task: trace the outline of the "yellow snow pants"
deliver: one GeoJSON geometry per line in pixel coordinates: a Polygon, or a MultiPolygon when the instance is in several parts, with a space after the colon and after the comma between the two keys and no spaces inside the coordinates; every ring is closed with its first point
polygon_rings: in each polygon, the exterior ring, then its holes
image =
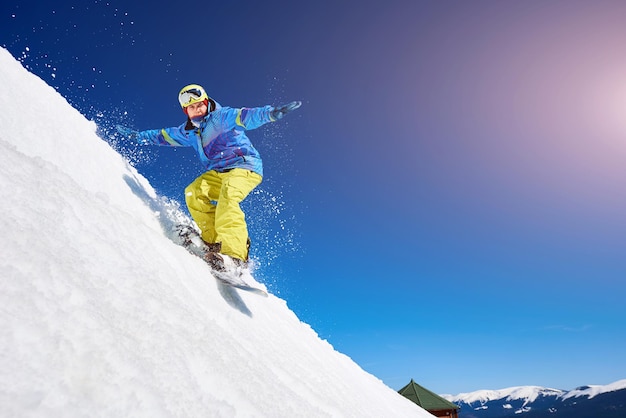
{"type": "Polygon", "coordinates": [[[221,243],[221,253],[246,261],[248,260],[248,232],[244,214],[240,207],[240,203],[246,198],[251,191],[261,183],[262,177],[258,174],[245,169],[237,168],[225,172],[206,171],[185,188],[185,199],[189,212],[201,231],[202,239],[208,243],[221,243]]]}

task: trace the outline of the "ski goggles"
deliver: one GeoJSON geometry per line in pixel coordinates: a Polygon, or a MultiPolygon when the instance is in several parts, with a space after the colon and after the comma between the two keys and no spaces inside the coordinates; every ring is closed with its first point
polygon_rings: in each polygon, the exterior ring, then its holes
{"type": "Polygon", "coordinates": [[[191,88],[180,93],[179,97],[179,101],[183,107],[185,107],[197,102],[202,101],[204,93],[199,89],[195,88],[191,88]]]}

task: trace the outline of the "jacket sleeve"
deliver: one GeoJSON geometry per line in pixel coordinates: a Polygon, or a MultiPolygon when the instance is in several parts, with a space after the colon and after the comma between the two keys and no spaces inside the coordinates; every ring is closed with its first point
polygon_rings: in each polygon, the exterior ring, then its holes
{"type": "Polygon", "coordinates": [[[251,108],[242,108],[238,109],[225,107],[218,110],[220,113],[220,121],[224,130],[228,130],[237,128],[247,130],[255,129],[269,122],[274,122],[274,120],[271,116],[271,111],[275,108],[268,105],[263,107],[251,108]]]}
{"type": "Polygon", "coordinates": [[[148,130],[138,132],[138,136],[144,143],[148,145],[171,146],[191,146],[191,142],[188,134],[184,128],[185,124],[178,127],[148,130]]]}

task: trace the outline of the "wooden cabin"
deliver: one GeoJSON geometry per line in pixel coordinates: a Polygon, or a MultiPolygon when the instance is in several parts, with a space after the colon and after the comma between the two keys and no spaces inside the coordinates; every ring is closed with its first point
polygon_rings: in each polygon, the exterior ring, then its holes
{"type": "Polygon", "coordinates": [[[415,403],[436,417],[443,417],[458,418],[458,411],[460,407],[419,385],[412,380],[404,387],[397,392],[415,403]]]}

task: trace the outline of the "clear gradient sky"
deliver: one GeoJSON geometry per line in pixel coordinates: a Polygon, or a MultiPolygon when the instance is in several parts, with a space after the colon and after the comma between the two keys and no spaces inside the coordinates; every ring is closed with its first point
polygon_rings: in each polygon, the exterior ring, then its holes
{"type": "MultiPolygon", "coordinates": [[[[101,127],[104,137],[119,121],[139,130],[177,125],[185,120],[175,97],[184,84],[199,83],[222,105],[237,107],[303,101],[303,106],[282,121],[248,134],[264,157],[266,177],[260,189],[245,202],[261,279],[324,338],[395,390],[412,379],[440,394],[532,384],[570,390],[582,384],[607,384],[626,377],[626,254],[626,2],[620,1],[298,1],[190,2],[188,8],[170,1],[132,2],[114,0],[69,2],[8,1],[0,16],[0,44],[101,127]]],[[[182,202],[184,189],[202,170],[191,149],[143,148],[108,138],[144,174],[161,194],[182,202]]]]}

